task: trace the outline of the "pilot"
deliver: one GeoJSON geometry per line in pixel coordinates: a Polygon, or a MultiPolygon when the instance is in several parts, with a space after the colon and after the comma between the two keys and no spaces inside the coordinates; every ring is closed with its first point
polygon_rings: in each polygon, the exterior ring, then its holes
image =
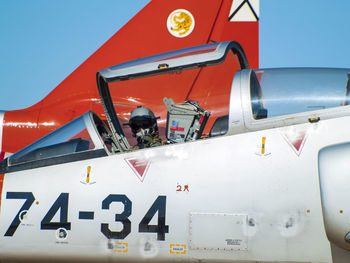
{"type": "Polygon", "coordinates": [[[145,107],[138,106],[136,109],[131,112],[130,120],[128,124],[131,128],[133,135],[137,140],[137,144],[133,148],[133,150],[146,148],[150,147],[154,147],[162,145],[162,141],[159,137],[157,122],[157,119],[154,114],[151,110],[145,107]]]}

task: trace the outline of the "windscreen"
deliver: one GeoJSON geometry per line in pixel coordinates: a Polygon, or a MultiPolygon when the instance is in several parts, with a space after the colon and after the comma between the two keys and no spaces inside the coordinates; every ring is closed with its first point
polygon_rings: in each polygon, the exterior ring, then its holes
{"type": "Polygon", "coordinates": [[[90,136],[85,123],[84,118],[85,115],[81,116],[62,127],[39,140],[30,145],[18,152],[9,157],[9,164],[12,165],[16,164],[59,156],[83,151],[95,149],[95,146],[90,136]]]}
{"type": "Polygon", "coordinates": [[[297,69],[276,69],[256,70],[252,72],[250,79],[250,91],[252,108],[252,112],[255,119],[260,119],[303,112],[318,110],[347,105],[349,104],[349,91],[348,76],[350,70],[346,69],[332,69],[320,68],[316,69],[306,68],[301,68],[297,69]]]}

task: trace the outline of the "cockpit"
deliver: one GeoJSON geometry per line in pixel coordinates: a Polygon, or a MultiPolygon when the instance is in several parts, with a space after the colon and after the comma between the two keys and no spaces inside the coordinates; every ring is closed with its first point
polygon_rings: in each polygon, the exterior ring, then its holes
{"type": "MultiPolygon", "coordinates": [[[[181,72],[192,71],[196,76],[195,81],[206,85],[208,94],[202,97],[196,95],[200,88],[194,85],[182,100],[169,94],[157,102],[155,112],[156,116],[161,116],[158,121],[160,137],[167,142],[162,147],[176,144],[209,139],[220,136],[228,136],[236,134],[303,123],[313,123],[322,120],[350,114],[349,103],[350,98],[349,83],[349,69],[306,68],[280,69],[248,69],[246,58],[239,45],[233,42],[225,42],[206,45],[175,52],[171,52],[121,64],[101,71],[97,73],[97,83],[106,119],[102,121],[94,112],[88,112],[4,160],[0,165],[0,173],[8,172],[123,153],[133,151],[132,146],[135,142],[129,127],[124,125],[128,120],[130,112],[135,106],[111,99],[109,90],[112,82],[135,81],[139,78],[149,78],[149,83],[157,83],[157,76],[171,74],[172,79],[184,77],[181,72]],[[225,80],[218,78],[215,72],[221,71],[225,65],[225,76],[227,76],[227,64],[223,64],[225,59],[240,67],[239,70],[235,69],[225,80]],[[215,93],[215,88],[224,84],[228,86],[225,94],[215,93]],[[212,73],[209,68],[216,68],[212,73]]],[[[129,90],[130,97],[133,90],[129,90]]],[[[148,106],[145,102],[143,106],[148,106]]]]}
{"type": "Polygon", "coordinates": [[[277,69],[255,70],[250,73],[250,92],[253,115],[255,119],[269,118],[279,116],[304,112],[319,110],[348,105],[349,103],[349,69],[306,68],[291,68],[289,69],[277,69]]]}
{"type": "Polygon", "coordinates": [[[88,112],[58,129],[21,150],[7,158],[8,167],[10,167],[14,170],[26,168],[32,168],[66,162],[75,160],[79,160],[96,157],[106,156],[113,153],[117,150],[111,138],[111,133],[109,129],[106,125],[97,115],[92,112],[88,112]]]}

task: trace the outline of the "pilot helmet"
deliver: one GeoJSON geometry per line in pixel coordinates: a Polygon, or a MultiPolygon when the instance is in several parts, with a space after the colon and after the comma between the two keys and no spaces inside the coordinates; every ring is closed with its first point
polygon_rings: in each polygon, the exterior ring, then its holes
{"type": "Polygon", "coordinates": [[[152,111],[146,107],[138,106],[136,109],[131,112],[130,120],[129,121],[129,125],[134,135],[134,136],[138,137],[140,132],[144,135],[144,134],[148,133],[149,134],[158,132],[157,121],[157,119],[152,111]]]}

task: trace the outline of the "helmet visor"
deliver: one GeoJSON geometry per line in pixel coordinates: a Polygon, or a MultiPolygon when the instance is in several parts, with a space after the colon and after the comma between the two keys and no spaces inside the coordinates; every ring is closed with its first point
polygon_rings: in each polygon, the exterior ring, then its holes
{"type": "Polygon", "coordinates": [[[141,116],[143,117],[135,117],[130,120],[129,124],[132,129],[132,130],[137,131],[142,128],[143,129],[145,129],[153,127],[154,123],[155,123],[155,119],[147,118],[149,117],[145,117],[141,116]]]}

